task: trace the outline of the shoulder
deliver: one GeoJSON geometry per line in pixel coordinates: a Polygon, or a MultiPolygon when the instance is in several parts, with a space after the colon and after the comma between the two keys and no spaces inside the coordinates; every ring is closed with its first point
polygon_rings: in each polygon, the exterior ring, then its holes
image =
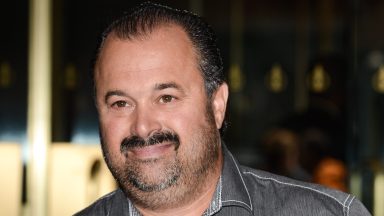
{"type": "Polygon", "coordinates": [[[268,203],[273,205],[274,210],[273,214],[279,211],[287,211],[293,214],[330,215],[370,215],[363,205],[352,195],[318,185],[299,181],[265,172],[260,170],[256,170],[248,167],[240,166],[240,171],[250,197],[255,206],[266,206],[268,203]],[[352,214],[349,212],[359,212],[359,214],[352,214]]]}
{"type": "Polygon", "coordinates": [[[110,213],[116,205],[118,205],[122,206],[123,205],[124,197],[123,199],[124,196],[121,190],[116,190],[112,192],[103,196],[89,206],[77,213],[73,215],[76,216],[85,216],[90,215],[94,216],[99,215],[114,215],[110,213]]]}

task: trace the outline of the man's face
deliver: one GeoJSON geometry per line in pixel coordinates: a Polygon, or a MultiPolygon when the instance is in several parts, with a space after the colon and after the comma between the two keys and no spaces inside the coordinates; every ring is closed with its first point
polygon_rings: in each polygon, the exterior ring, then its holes
{"type": "Polygon", "coordinates": [[[96,97],[100,121],[100,131],[103,150],[108,166],[124,191],[135,203],[144,207],[155,209],[165,205],[173,204],[193,198],[194,194],[203,191],[203,186],[220,172],[221,164],[221,158],[220,137],[217,129],[221,127],[224,116],[227,97],[227,86],[223,84],[208,102],[204,86],[204,81],[198,66],[196,53],[186,33],[178,27],[174,26],[158,28],[147,36],[129,40],[121,40],[112,35],[106,40],[95,71],[96,97]]]}

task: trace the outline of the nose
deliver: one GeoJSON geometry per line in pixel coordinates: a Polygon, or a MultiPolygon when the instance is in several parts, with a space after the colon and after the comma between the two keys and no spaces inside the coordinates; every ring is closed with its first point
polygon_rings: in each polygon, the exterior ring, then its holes
{"type": "Polygon", "coordinates": [[[149,136],[156,131],[158,131],[161,129],[161,125],[154,110],[149,107],[141,106],[136,106],[135,110],[133,114],[133,119],[131,127],[131,134],[132,134],[145,138],[149,136]]]}

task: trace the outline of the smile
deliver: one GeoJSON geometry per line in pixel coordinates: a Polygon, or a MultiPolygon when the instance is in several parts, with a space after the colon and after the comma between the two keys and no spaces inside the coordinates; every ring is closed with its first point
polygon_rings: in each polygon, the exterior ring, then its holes
{"type": "Polygon", "coordinates": [[[148,159],[158,158],[168,153],[172,150],[175,150],[174,145],[174,143],[165,142],[163,143],[140,147],[130,148],[128,151],[130,155],[130,153],[135,157],[143,160],[148,159]]]}

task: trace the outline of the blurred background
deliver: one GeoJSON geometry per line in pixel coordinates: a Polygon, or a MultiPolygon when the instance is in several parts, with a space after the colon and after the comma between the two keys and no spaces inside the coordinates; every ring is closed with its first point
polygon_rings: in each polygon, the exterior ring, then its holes
{"type": "MultiPolygon", "coordinates": [[[[384,1],[376,0],[200,0],[163,0],[157,2],[178,8],[190,10],[204,17],[217,33],[218,41],[231,91],[228,112],[229,127],[224,139],[226,144],[243,164],[298,179],[327,185],[356,195],[374,215],[384,215],[384,18],[384,1]]],[[[0,17],[1,32],[0,37],[0,215],[70,215],[116,187],[105,165],[100,152],[97,115],[92,98],[92,89],[89,78],[90,66],[98,36],[111,20],[142,1],[126,0],[82,0],[36,0],[24,1],[17,0],[2,2],[0,17]]]]}

